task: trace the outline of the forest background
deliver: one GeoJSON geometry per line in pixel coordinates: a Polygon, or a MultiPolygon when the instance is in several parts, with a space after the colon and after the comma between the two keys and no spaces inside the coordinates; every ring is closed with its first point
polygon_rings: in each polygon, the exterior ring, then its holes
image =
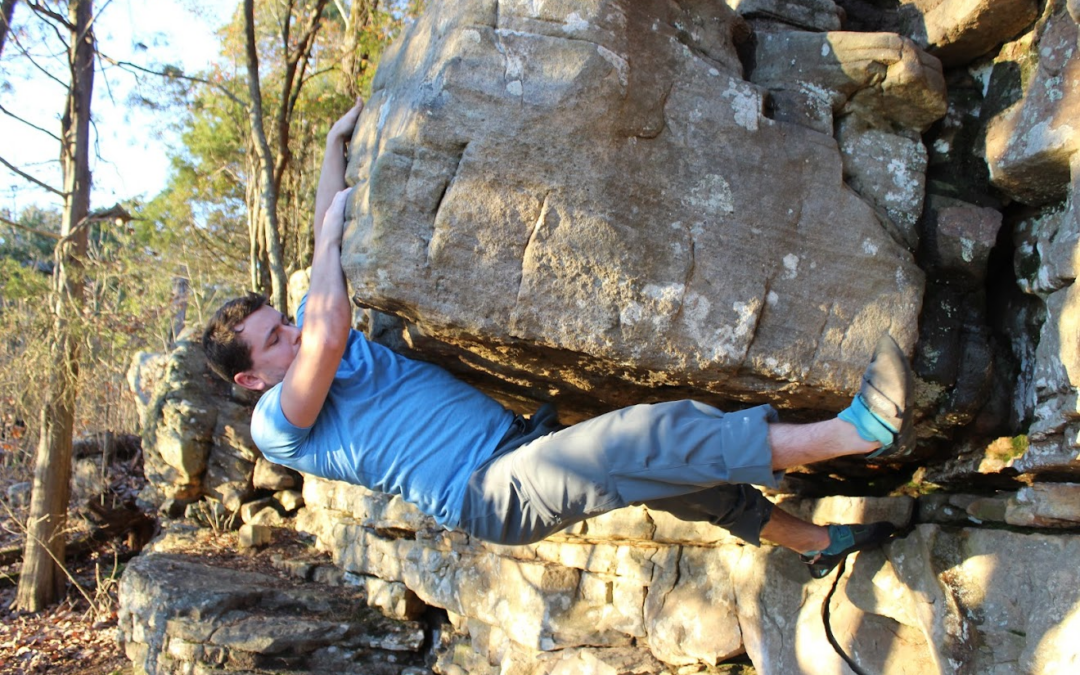
{"type": "MultiPolygon", "coordinates": [[[[48,517],[60,497],[66,512],[72,440],[105,432],[138,433],[137,409],[125,375],[136,353],[168,351],[184,326],[201,325],[222,299],[250,289],[268,295],[280,307],[287,306],[287,278],[310,264],[312,252],[312,207],[327,129],[357,96],[367,96],[380,52],[420,10],[420,0],[239,0],[220,14],[226,18],[216,35],[218,53],[204,70],[186,72],[181,65],[154,61],[155,51],[131,35],[131,57],[107,53],[94,38],[95,23],[123,5],[103,0],[2,0],[0,15],[0,114],[58,159],[45,164],[21,166],[0,147],[0,169],[16,186],[0,209],[0,488],[32,482],[34,495],[27,514],[7,512],[7,539],[22,537],[27,542],[16,607],[37,612],[63,596],[70,577],[56,563],[63,560],[64,518],[48,517]],[[118,163],[119,153],[105,142],[127,133],[161,133],[175,140],[167,151],[169,167],[165,185],[156,194],[130,196],[91,191],[93,166],[132,175],[144,170],[137,156],[118,163]],[[129,93],[120,104],[131,112],[112,124],[126,125],[134,116],[152,121],[150,128],[109,129],[95,117],[90,89],[129,93]],[[67,104],[41,120],[25,95],[25,74],[66,92],[67,104]],[[68,426],[56,421],[69,413],[68,426]]],[[[124,6],[137,26],[140,13],[156,11],[152,2],[124,6]]],[[[197,0],[174,0],[193,16],[206,10],[197,0]]]]}

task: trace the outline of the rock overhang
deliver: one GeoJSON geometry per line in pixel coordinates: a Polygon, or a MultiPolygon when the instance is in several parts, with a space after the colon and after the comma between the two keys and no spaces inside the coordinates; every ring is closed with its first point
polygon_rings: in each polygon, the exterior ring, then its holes
{"type": "Polygon", "coordinates": [[[676,12],[665,3],[593,3],[590,8],[528,13],[528,4],[477,2],[453,9],[431,8],[385,57],[352,143],[348,178],[356,186],[342,260],[358,302],[414,323],[414,350],[430,358],[453,353],[475,374],[491,388],[524,377],[526,398],[556,398],[569,392],[600,400],[599,408],[678,393],[815,408],[836,407],[852,392],[879,334],[888,331],[909,349],[916,338],[924,277],[909,252],[892,238],[871,206],[845,184],[840,153],[833,137],[764,115],[767,89],[744,80],[735,47],[743,21],[723,5],[676,12]],[[556,353],[559,366],[537,374],[528,369],[556,353]]]}

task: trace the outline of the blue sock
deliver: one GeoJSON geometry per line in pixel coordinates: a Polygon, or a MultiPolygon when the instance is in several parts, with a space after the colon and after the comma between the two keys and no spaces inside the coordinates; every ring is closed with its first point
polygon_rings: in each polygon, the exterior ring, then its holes
{"type": "Polygon", "coordinates": [[[870,410],[861,395],[856,395],[849,407],[839,413],[838,418],[848,422],[854,426],[862,439],[871,442],[876,441],[881,443],[882,448],[888,447],[894,443],[898,431],[870,410]]]}
{"type": "Polygon", "coordinates": [[[828,525],[828,531],[830,542],[827,547],[819,551],[808,551],[804,555],[811,558],[819,554],[824,555],[836,555],[855,544],[854,533],[848,525],[828,525]]]}

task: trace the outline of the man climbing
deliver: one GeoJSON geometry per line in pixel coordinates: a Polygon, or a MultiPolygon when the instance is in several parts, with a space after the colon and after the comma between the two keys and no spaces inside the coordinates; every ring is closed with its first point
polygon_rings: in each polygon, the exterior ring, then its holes
{"type": "Polygon", "coordinates": [[[263,394],[252,417],[252,436],[267,459],[304,472],[399,495],[442,524],[487,541],[513,545],[534,542],[586,518],[637,502],[687,520],[709,521],[756,545],[763,538],[798,552],[816,579],[824,576],[851,552],[882,544],[896,531],[890,523],[818,526],[776,509],[753,485],[773,486],[787,468],[848,455],[879,457],[903,455],[913,446],[911,371],[903,352],[889,336],[882,337],[852,404],[835,419],[811,424],[783,424],[769,405],[727,414],[694,400],[626,407],[569,427],[559,426],[552,408],[546,406],[526,420],[435,365],[409,360],[351,330],[352,309],[339,260],[346,206],[344,149],[363,106],[361,100],[330,129],[315,204],[315,242],[310,289],[297,312],[296,325],[254,293],[231,301],[219,309],[204,332],[203,345],[212,368],[225,379],[263,394]]]}

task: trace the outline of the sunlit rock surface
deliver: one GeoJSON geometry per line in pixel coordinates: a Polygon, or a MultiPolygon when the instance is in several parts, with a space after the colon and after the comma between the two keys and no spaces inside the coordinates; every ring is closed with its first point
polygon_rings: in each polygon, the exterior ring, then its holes
{"type": "MultiPolygon", "coordinates": [[[[746,25],[720,3],[600,2],[583,6],[473,0],[432,6],[384,58],[351,146],[348,182],[356,184],[342,258],[358,302],[402,317],[415,327],[410,338],[421,355],[456,354],[487,386],[584,412],[668,395],[673,388],[697,395],[814,408],[837,406],[850,396],[880,333],[889,332],[910,350],[922,297],[922,273],[872,207],[845,183],[842,156],[832,135],[766,115],[767,91],[745,80],[735,45],[746,37],[746,25]]],[[[894,37],[889,74],[876,88],[856,77],[841,87],[851,109],[900,114],[897,124],[924,126],[945,112],[940,76],[912,44],[894,37]]]]}

